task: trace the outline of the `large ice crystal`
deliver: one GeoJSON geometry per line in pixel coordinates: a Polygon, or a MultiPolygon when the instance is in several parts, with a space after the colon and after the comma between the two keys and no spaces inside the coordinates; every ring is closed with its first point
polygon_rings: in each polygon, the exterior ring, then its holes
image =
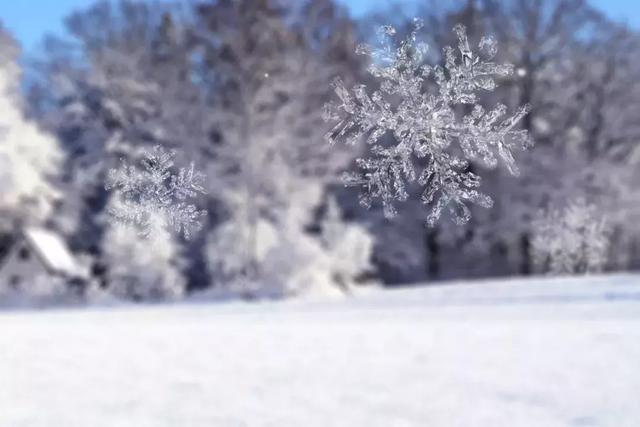
{"type": "Polygon", "coordinates": [[[416,181],[425,188],[421,200],[432,207],[427,219],[428,225],[435,225],[445,207],[449,209],[456,224],[464,224],[470,219],[470,212],[467,203],[474,203],[487,208],[492,206],[492,199],[479,191],[480,177],[470,170],[470,160],[488,167],[495,167],[500,157],[513,175],[519,174],[513,155],[513,150],[526,148],[531,144],[527,130],[518,130],[514,127],[528,113],[528,106],[521,107],[512,115],[505,118],[506,106],[501,104],[487,110],[479,104],[478,93],[496,88],[496,79],[513,74],[513,65],[491,62],[498,50],[494,38],[483,37],[479,44],[479,55],[471,50],[464,25],[456,25],[453,29],[459,41],[457,51],[450,47],[443,49],[444,66],[424,64],[428,45],[415,41],[423,22],[415,20],[414,29],[407,38],[398,44],[394,43],[396,32],[392,26],[382,26],[378,32],[380,47],[375,49],[365,44],[359,45],[356,52],[371,57],[370,74],[380,81],[380,88],[369,95],[365,85],[359,84],[348,90],[339,78],[332,83],[339,101],[325,104],[324,119],[335,124],[325,136],[331,144],[339,140],[352,145],[364,137],[370,146],[370,157],[357,159],[360,172],[347,172],[343,177],[346,184],[364,187],[359,202],[369,208],[375,199],[381,198],[386,217],[396,216],[395,201],[405,201],[408,196],[407,184],[416,181]],[[417,163],[424,165],[422,170],[416,171],[417,163]]]}
{"type": "Polygon", "coordinates": [[[106,186],[107,190],[116,189],[118,196],[117,202],[109,210],[109,214],[120,224],[137,226],[141,235],[147,237],[158,227],[170,228],[188,238],[201,227],[200,218],[204,216],[205,212],[197,209],[195,205],[189,203],[188,199],[205,192],[203,185],[204,175],[194,170],[193,162],[188,168],[181,168],[175,175],[173,171],[175,151],[168,151],[157,145],[152,151],[145,152],[140,166],[127,164],[123,159],[120,168],[109,170],[106,186]]]}

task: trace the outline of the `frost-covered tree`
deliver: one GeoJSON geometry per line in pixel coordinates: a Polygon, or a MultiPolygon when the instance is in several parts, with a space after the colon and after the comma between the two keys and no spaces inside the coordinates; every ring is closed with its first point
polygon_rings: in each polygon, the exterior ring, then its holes
{"type": "Polygon", "coordinates": [[[348,289],[357,282],[359,278],[365,274],[373,272],[372,256],[374,240],[370,233],[360,224],[346,222],[342,217],[342,213],[335,198],[330,197],[327,203],[325,215],[321,225],[321,240],[327,254],[330,259],[326,269],[332,280],[342,289],[348,289]]]}
{"type": "MultiPolygon", "coordinates": [[[[192,159],[196,161],[195,169],[201,169],[203,158],[197,150],[208,142],[210,116],[192,74],[187,25],[174,7],[159,3],[127,2],[100,2],[88,8],[74,13],[66,21],[71,39],[48,39],[47,55],[38,65],[33,112],[45,126],[56,133],[68,155],[64,169],[65,213],[59,217],[71,218],[66,230],[74,247],[94,254],[99,275],[107,275],[106,267],[116,265],[102,251],[112,244],[106,240],[114,237],[109,231],[107,210],[116,203],[105,187],[109,170],[117,167],[122,158],[129,164],[138,163],[141,153],[157,145],[167,150],[176,150],[176,164],[187,164],[192,159]]],[[[170,252],[178,258],[183,248],[180,240],[173,239],[169,242],[176,246],[170,252]]],[[[202,210],[205,201],[198,200],[196,210],[202,210]]]]}
{"type": "Polygon", "coordinates": [[[24,105],[20,89],[21,71],[18,61],[19,50],[17,44],[0,25],[0,224],[4,227],[10,227],[16,223],[33,222],[41,222],[51,214],[54,201],[60,198],[60,194],[53,185],[52,180],[58,172],[63,156],[56,140],[50,135],[42,131],[36,123],[26,118],[22,109],[24,105]]]}
{"type": "MultiPolygon", "coordinates": [[[[393,256],[405,250],[414,256],[422,253],[423,270],[428,277],[451,277],[487,275],[530,274],[533,270],[531,244],[532,222],[538,210],[547,206],[563,206],[567,200],[582,196],[597,198],[613,229],[611,261],[623,267],[639,257],[634,231],[637,179],[632,165],[634,141],[638,140],[638,129],[632,118],[640,102],[632,76],[638,73],[637,35],[610,21],[582,0],[528,0],[518,1],[461,0],[437,3],[442,7],[418,6],[417,15],[424,16],[428,24],[418,35],[433,44],[442,45],[450,43],[450,28],[454,23],[463,22],[469,29],[469,34],[493,34],[501,47],[494,60],[517,64],[512,78],[506,79],[492,92],[484,95],[491,101],[504,102],[510,109],[528,103],[532,109],[520,122],[536,142],[536,149],[518,156],[519,178],[514,180],[504,168],[482,171],[482,187],[495,200],[492,209],[479,209],[469,206],[473,217],[465,227],[452,226],[443,220],[434,230],[426,229],[424,239],[404,233],[408,223],[417,223],[422,213],[414,207],[419,199],[415,187],[409,189],[410,204],[403,207],[403,222],[396,221],[374,228],[378,233],[376,257],[387,265],[396,262],[393,256]]],[[[399,31],[408,26],[396,15],[399,31]]],[[[479,171],[479,165],[470,162],[474,171],[479,171]]],[[[429,50],[436,59],[439,53],[429,50]]]]}
{"type": "MultiPolygon", "coordinates": [[[[58,134],[70,157],[65,172],[68,196],[64,207],[78,217],[70,232],[77,247],[86,247],[101,259],[108,207],[114,202],[104,188],[108,170],[116,167],[121,157],[129,164],[137,162],[140,151],[157,145],[176,150],[176,164],[194,160],[196,169],[205,171],[207,195],[195,203],[197,210],[208,209],[209,217],[202,220],[207,231],[227,220],[246,229],[243,249],[233,253],[243,260],[244,271],[255,270],[256,224],[264,218],[282,230],[293,223],[283,219],[303,205],[308,217],[322,199],[322,193],[337,168],[345,167],[352,157],[348,150],[332,150],[322,143],[321,108],[329,94],[328,83],[334,74],[346,74],[359,63],[352,54],[355,38],[352,21],[329,0],[301,2],[247,1],[194,2],[183,9],[158,3],[123,2],[118,4],[102,2],[72,15],[66,22],[73,40],[49,40],[47,56],[39,65],[40,83],[32,88],[33,113],[58,134]],[[303,196],[303,188],[314,187],[303,196]]],[[[204,237],[181,244],[202,274],[204,237]]],[[[200,287],[207,283],[207,276],[194,274],[200,287]]],[[[307,224],[296,223],[302,234],[307,224]]]]}
{"type": "Polygon", "coordinates": [[[576,189],[580,189],[589,195],[597,195],[601,201],[600,205],[613,231],[610,252],[613,264],[619,267],[634,267],[640,259],[640,254],[637,249],[640,236],[635,225],[640,218],[638,182],[638,142],[640,138],[640,128],[637,123],[636,112],[640,105],[640,91],[634,83],[634,78],[640,71],[640,36],[622,27],[611,24],[598,28],[598,37],[591,41],[576,55],[575,64],[570,70],[570,78],[576,82],[579,88],[576,98],[580,107],[573,119],[571,136],[565,149],[568,155],[583,162],[578,168],[568,170],[562,174],[571,177],[576,189]]]}
{"type": "MultiPolygon", "coordinates": [[[[181,297],[185,291],[186,282],[181,272],[183,260],[177,252],[174,237],[163,226],[164,219],[156,215],[148,220],[160,222],[153,227],[157,230],[146,239],[142,239],[129,228],[117,223],[109,223],[102,241],[102,250],[104,262],[107,267],[106,284],[105,291],[118,298],[133,300],[169,300],[181,297]]],[[[111,199],[109,206],[117,209],[118,199],[111,199]]]]}
{"type": "Polygon", "coordinates": [[[293,8],[291,2],[258,0],[208,2],[198,8],[197,40],[202,52],[202,62],[210,65],[202,76],[214,105],[213,117],[216,121],[216,144],[211,147],[214,157],[207,172],[221,194],[226,210],[225,222],[212,234],[211,245],[228,240],[220,234],[233,233],[234,247],[223,256],[237,258],[240,272],[248,282],[263,280],[269,265],[261,256],[263,246],[261,229],[269,224],[282,239],[291,239],[293,235],[303,238],[312,211],[321,201],[323,187],[332,181],[335,171],[349,162],[353,155],[345,151],[332,151],[322,143],[322,106],[329,94],[327,88],[332,76],[358,62],[344,45],[354,45],[353,29],[346,17],[329,1],[304,2],[293,8]]]}
{"type": "Polygon", "coordinates": [[[68,156],[64,178],[71,196],[65,202],[69,211],[78,215],[76,228],[70,232],[79,246],[94,246],[101,238],[103,212],[108,201],[108,194],[104,188],[107,172],[123,158],[136,162],[138,150],[158,145],[177,150],[177,161],[199,158],[193,147],[207,137],[207,112],[201,101],[200,92],[191,78],[187,34],[184,23],[174,17],[174,9],[163,4],[148,4],[140,2],[100,2],[88,8],[74,13],[65,21],[72,39],[50,39],[46,41],[47,56],[38,63],[37,81],[31,91],[37,94],[33,109],[47,127],[57,133],[68,156]]]}
{"type": "Polygon", "coordinates": [[[369,208],[375,199],[381,198],[386,217],[396,216],[394,201],[404,201],[408,198],[407,183],[416,181],[423,186],[422,201],[432,206],[426,222],[434,226],[446,206],[457,224],[465,224],[471,218],[467,202],[489,208],[492,204],[491,198],[475,189],[480,185],[480,177],[469,170],[469,161],[473,160],[489,167],[495,167],[500,157],[511,173],[518,174],[513,152],[531,144],[526,130],[516,130],[515,125],[527,114],[528,106],[521,107],[514,115],[504,118],[507,106],[500,104],[488,111],[480,104],[478,92],[495,90],[496,79],[512,75],[513,65],[491,62],[498,50],[494,38],[483,37],[479,44],[480,55],[472,51],[464,25],[455,25],[454,30],[458,38],[458,52],[449,46],[444,49],[445,65],[431,67],[423,62],[428,46],[415,40],[423,21],[415,20],[415,30],[395,48],[391,40],[397,31],[391,26],[382,26],[379,31],[381,47],[375,50],[367,45],[358,46],[357,52],[371,57],[370,73],[381,81],[380,88],[369,96],[364,85],[356,85],[351,93],[339,79],[333,83],[340,102],[327,104],[325,115],[326,121],[337,122],[327,135],[329,142],[343,141],[352,145],[364,136],[371,147],[371,157],[357,160],[361,173],[345,173],[345,183],[363,188],[360,204],[369,208]],[[426,159],[427,165],[418,173],[414,167],[415,158],[426,159]],[[433,79],[438,88],[434,93],[424,88],[426,79],[433,79]],[[470,113],[462,115],[457,110],[466,105],[473,107],[470,113]],[[387,133],[393,134],[393,143],[389,146],[383,144],[387,133]]]}
{"type": "MultiPolygon", "coordinates": [[[[582,196],[602,196],[609,185],[602,179],[610,168],[604,156],[589,156],[588,128],[599,121],[593,116],[588,118],[591,102],[601,86],[598,78],[591,79],[584,74],[599,74],[600,68],[596,46],[602,42],[602,35],[612,31],[612,24],[583,0],[526,0],[515,2],[494,2],[481,0],[476,2],[476,13],[504,47],[504,59],[518,64],[517,78],[503,89],[502,95],[510,97],[512,103],[529,103],[532,109],[522,123],[536,141],[537,147],[520,161],[521,177],[514,184],[497,175],[491,185],[501,188],[494,210],[477,230],[477,239],[486,241],[495,236],[493,245],[511,258],[504,263],[513,265],[507,272],[526,274],[532,272],[531,226],[537,210],[545,206],[564,205],[567,200],[582,196]]],[[[487,248],[480,243],[478,250],[486,252],[487,248]]]]}
{"type": "Polygon", "coordinates": [[[310,283],[299,283],[296,278],[309,266],[312,260],[323,254],[318,240],[304,231],[302,225],[311,221],[311,208],[320,196],[321,187],[309,182],[305,188],[298,188],[288,194],[296,209],[287,209],[274,219],[260,216],[252,228],[247,227],[245,210],[247,206],[243,193],[228,193],[225,203],[231,203],[230,209],[233,213],[230,217],[211,232],[207,243],[208,263],[212,277],[216,278],[217,284],[223,283],[227,290],[241,295],[254,297],[263,296],[280,296],[298,292],[310,283]],[[259,270],[253,276],[246,273],[248,257],[252,259],[259,270]],[[246,242],[252,238],[254,247],[248,247],[246,242]],[[229,198],[235,195],[236,199],[235,203],[229,198]],[[247,254],[248,249],[253,253],[247,254]]]}
{"type": "MultiPolygon", "coordinates": [[[[366,274],[374,270],[371,261],[373,240],[369,232],[360,225],[344,220],[335,201],[330,199],[320,225],[320,235],[309,234],[300,224],[309,223],[312,219],[307,217],[312,211],[299,205],[288,212],[288,216],[276,222],[261,218],[256,227],[257,238],[256,259],[261,268],[259,277],[249,280],[238,273],[244,268],[244,259],[237,254],[244,250],[243,242],[246,237],[239,234],[248,232],[246,228],[230,220],[215,229],[207,246],[212,276],[220,278],[226,282],[229,291],[248,296],[278,296],[296,294],[341,294],[349,291],[366,274]]],[[[299,204],[303,194],[291,194],[299,204]]],[[[297,191],[309,192],[309,187],[297,191]]],[[[315,202],[316,196],[308,199],[315,202]]],[[[322,189],[316,185],[316,192],[322,189]]]]}
{"type": "Polygon", "coordinates": [[[534,222],[532,245],[534,261],[539,270],[555,274],[592,273],[601,271],[606,264],[609,246],[610,229],[606,221],[599,213],[595,205],[589,204],[582,198],[568,204],[564,209],[551,209],[539,216],[534,222]]]}

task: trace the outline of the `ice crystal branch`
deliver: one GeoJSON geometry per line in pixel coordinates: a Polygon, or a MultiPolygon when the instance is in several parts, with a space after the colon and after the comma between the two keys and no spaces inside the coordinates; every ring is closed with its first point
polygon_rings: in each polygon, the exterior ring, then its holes
{"type": "Polygon", "coordinates": [[[325,136],[331,144],[340,141],[353,145],[363,137],[370,146],[370,157],[358,159],[359,172],[347,172],[343,177],[347,185],[363,187],[360,203],[368,209],[375,199],[381,199],[386,217],[396,216],[395,201],[404,201],[408,198],[407,184],[416,181],[424,187],[422,201],[432,207],[426,222],[432,226],[438,221],[444,208],[448,207],[456,224],[464,224],[470,219],[469,202],[488,208],[492,206],[492,199],[479,191],[480,177],[469,170],[469,161],[475,161],[487,167],[495,167],[500,157],[513,175],[519,174],[513,155],[514,150],[527,148],[531,143],[527,131],[513,129],[528,112],[528,106],[521,107],[513,115],[505,117],[506,107],[500,104],[489,110],[478,104],[478,92],[495,90],[496,79],[513,74],[513,65],[491,62],[498,50],[494,38],[483,37],[479,44],[479,55],[471,50],[464,25],[456,25],[453,29],[458,39],[457,51],[450,47],[443,49],[444,66],[424,64],[428,46],[415,40],[423,22],[415,20],[414,31],[396,46],[394,42],[396,31],[392,26],[382,26],[378,32],[380,47],[375,49],[367,45],[359,45],[356,51],[371,58],[369,73],[380,81],[380,90],[376,90],[369,96],[365,85],[359,84],[348,90],[339,78],[332,84],[339,100],[325,105],[324,119],[335,124],[325,136]],[[422,170],[416,171],[415,158],[422,159],[427,164],[422,170]],[[388,136],[393,136],[393,144],[384,144],[388,136]],[[463,114],[463,105],[467,105],[468,114],[463,114]]]}
{"type": "Polygon", "coordinates": [[[167,151],[157,145],[152,151],[144,153],[140,166],[127,164],[123,159],[120,168],[109,170],[106,185],[107,190],[115,189],[119,196],[118,203],[109,210],[109,214],[120,224],[137,226],[144,237],[150,236],[156,226],[160,226],[170,228],[188,238],[201,227],[200,218],[205,215],[204,211],[198,210],[195,205],[189,203],[188,200],[205,191],[203,186],[204,175],[194,170],[193,162],[188,168],[181,168],[177,174],[173,173],[175,150],[167,151]]]}

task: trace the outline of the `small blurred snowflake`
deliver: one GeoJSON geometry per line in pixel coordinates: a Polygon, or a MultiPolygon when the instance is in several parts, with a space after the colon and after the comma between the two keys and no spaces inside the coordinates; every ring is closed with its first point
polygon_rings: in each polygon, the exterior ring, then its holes
{"type": "Polygon", "coordinates": [[[611,229],[605,218],[600,215],[596,206],[588,203],[583,199],[578,199],[569,203],[563,210],[553,209],[540,213],[533,223],[532,253],[534,262],[538,269],[553,274],[569,274],[576,273],[580,274],[601,272],[606,264],[608,257],[611,229]]]}
{"type": "Polygon", "coordinates": [[[153,150],[145,152],[140,166],[127,164],[123,159],[120,168],[109,170],[105,189],[110,190],[115,189],[119,197],[109,211],[112,218],[121,224],[138,227],[142,236],[147,237],[151,235],[156,227],[170,228],[188,238],[201,228],[200,218],[205,215],[205,211],[198,210],[195,205],[188,203],[188,199],[205,192],[203,185],[205,176],[194,170],[193,161],[188,168],[181,168],[176,175],[173,171],[175,151],[166,151],[160,146],[155,146],[153,150]]]}

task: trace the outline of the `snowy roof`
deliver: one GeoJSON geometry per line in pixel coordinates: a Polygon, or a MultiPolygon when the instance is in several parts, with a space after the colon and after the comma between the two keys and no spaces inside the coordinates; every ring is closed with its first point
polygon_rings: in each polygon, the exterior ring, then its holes
{"type": "Polygon", "coordinates": [[[37,252],[45,266],[54,272],[73,276],[81,274],[81,269],[74,259],[64,242],[55,234],[48,230],[36,228],[28,228],[23,231],[27,240],[37,252]]]}

